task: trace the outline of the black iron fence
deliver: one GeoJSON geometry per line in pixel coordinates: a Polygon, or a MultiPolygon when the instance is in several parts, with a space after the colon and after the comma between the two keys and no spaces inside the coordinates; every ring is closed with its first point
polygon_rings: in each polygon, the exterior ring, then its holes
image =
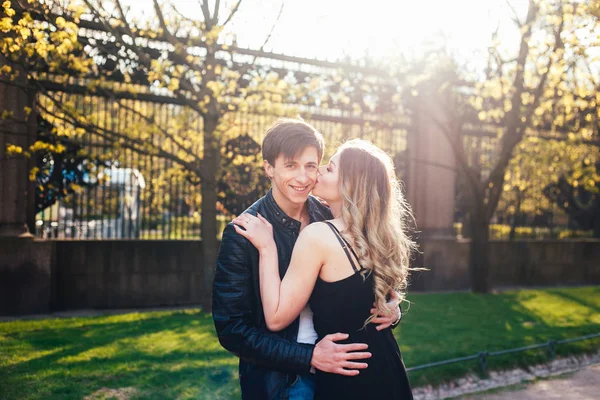
{"type": "Polygon", "coordinates": [[[556,346],[570,343],[598,338],[600,338],[600,333],[597,333],[568,339],[558,340],[551,340],[544,343],[497,351],[492,352],[484,351],[472,355],[436,362],[421,365],[413,367],[407,369],[408,372],[416,371],[441,366],[470,361],[477,360],[479,371],[484,374],[487,370],[487,363],[489,358],[499,356],[520,352],[538,349],[546,349],[549,358],[554,358],[556,353],[556,346]]]}
{"type": "MultiPolygon", "coordinates": [[[[66,151],[60,154],[50,151],[40,152],[38,159],[35,233],[41,238],[80,239],[171,239],[200,238],[200,213],[202,201],[197,177],[173,160],[111,144],[100,134],[93,132],[79,132],[80,138],[76,144],[63,140],[66,151]]],[[[156,133],[156,129],[171,131],[182,140],[188,140],[188,149],[202,155],[202,142],[193,143],[202,138],[202,120],[171,98],[147,94],[141,99],[128,98],[127,94],[110,96],[88,95],[76,85],[59,85],[49,80],[44,93],[40,93],[40,137],[53,130],[66,130],[75,135],[79,134],[72,122],[64,118],[56,106],[57,101],[87,116],[93,115],[93,122],[103,129],[129,134],[135,129],[143,140],[173,152],[174,143],[164,136],[156,133]]],[[[406,137],[409,126],[405,121],[392,123],[356,117],[337,110],[321,110],[313,107],[300,110],[291,104],[289,109],[299,111],[325,136],[330,152],[346,138],[360,136],[371,140],[396,157],[400,168],[407,143],[406,137]]],[[[258,183],[262,174],[260,158],[260,143],[265,131],[278,116],[238,113],[229,118],[228,136],[223,138],[222,158],[228,162],[230,142],[240,139],[234,146],[245,155],[242,167],[250,178],[258,183]]],[[[223,191],[219,220],[223,226],[240,208],[248,205],[244,195],[249,189],[247,182],[239,187],[225,179],[220,186],[223,191]],[[245,200],[226,199],[225,191],[245,200]]],[[[59,141],[54,135],[47,135],[45,139],[59,141]]]]}
{"type": "MultiPolygon", "coordinates": [[[[199,180],[189,170],[172,160],[147,152],[116,147],[100,135],[92,132],[83,132],[77,146],[63,139],[67,151],[60,154],[51,151],[39,152],[37,175],[35,233],[42,238],[89,239],[179,239],[200,237],[200,212],[202,203],[199,180]]],[[[56,100],[86,115],[95,115],[95,125],[121,133],[139,132],[139,141],[163,147],[172,153],[177,144],[163,135],[155,134],[157,129],[169,132],[184,142],[187,150],[202,154],[202,121],[178,99],[149,87],[147,77],[133,74],[133,83],[126,84],[123,76],[114,70],[106,90],[89,91],[82,80],[58,78],[38,71],[36,78],[40,85],[40,126],[46,126],[47,130],[60,129],[77,130],[73,123],[61,118],[52,105],[56,100]],[[182,134],[189,131],[197,134],[182,134]]],[[[294,104],[287,105],[288,111],[301,115],[322,132],[331,150],[346,138],[359,136],[371,140],[394,157],[401,180],[403,176],[408,134],[412,129],[411,115],[400,109],[393,112],[354,112],[351,103],[344,106],[333,102],[328,108],[294,104]]],[[[277,116],[268,114],[255,114],[238,112],[227,116],[230,126],[226,137],[222,138],[222,157],[226,164],[223,168],[242,168],[245,182],[221,179],[219,185],[219,219],[223,224],[247,204],[251,197],[256,198],[266,190],[260,166],[259,145],[266,129],[277,116]],[[229,147],[243,148],[243,162],[228,160],[229,147]]],[[[377,104],[383,108],[400,89],[391,83],[386,72],[375,68],[307,59],[245,49],[235,49],[235,64],[255,63],[284,77],[292,74],[299,83],[310,77],[334,75],[341,69],[353,75],[357,92],[367,98],[373,94],[363,93],[361,86],[370,84],[382,95],[377,104]]],[[[497,156],[498,125],[486,129],[475,123],[465,135],[464,144],[470,163],[481,165],[481,176],[489,174],[491,165],[497,156]]],[[[96,22],[81,21],[80,41],[85,44],[107,39],[102,26],[96,22]]],[[[47,135],[48,140],[62,140],[51,135],[47,135]]],[[[457,204],[461,195],[457,189],[457,204]]],[[[457,209],[457,215],[465,212],[457,209]]]]}

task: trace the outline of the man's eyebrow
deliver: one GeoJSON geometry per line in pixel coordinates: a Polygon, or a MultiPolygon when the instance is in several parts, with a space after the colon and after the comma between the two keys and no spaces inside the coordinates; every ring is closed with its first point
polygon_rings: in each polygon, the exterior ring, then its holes
{"type": "Polygon", "coordinates": [[[335,167],[336,166],[335,162],[334,162],[331,160],[328,162],[333,165],[335,167]]]}

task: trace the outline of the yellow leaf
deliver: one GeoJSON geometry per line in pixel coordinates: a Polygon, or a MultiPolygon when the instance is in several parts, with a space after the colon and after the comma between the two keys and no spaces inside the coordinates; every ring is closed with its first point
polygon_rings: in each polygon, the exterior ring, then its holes
{"type": "Polygon", "coordinates": [[[36,180],[36,176],[39,171],[39,168],[37,167],[35,167],[30,170],[29,179],[32,182],[36,180]]]}
{"type": "Polygon", "coordinates": [[[6,153],[9,155],[23,154],[23,148],[20,146],[9,144],[8,144],[6,148],[6,153]]]}
{"type": "Polygon", "coordinates": [[[66,23],[65,19],[61,16],[57,17],[55,22],[57,27],[60,29],[62,29],[64,28],[66,23]]]}

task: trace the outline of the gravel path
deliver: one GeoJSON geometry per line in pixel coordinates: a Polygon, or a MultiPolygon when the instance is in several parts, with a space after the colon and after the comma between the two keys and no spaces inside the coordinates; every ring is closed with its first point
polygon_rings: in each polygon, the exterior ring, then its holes
{"type": "Polygon", "coordinates": [[[513,370],[497,371],[491,371],[486,379],[482,379],[475,375],[470,375],[436,387],[427,386],[414,388],[413,393],[415,400],[434,400],[455,398],[470,399],[495,399],[562,399],[567,400],[600,399],[600,351],[596,353],[568,357],[556,359],[549,363],[529,366],[525,369],[518,368],[513,370]],[[539,383],[539,390],[544,387],[558,396],[552,398],[545,392],[538,397],[533,397],[528,392],[522,397],[515,397],[515,391],[528,390],[530,385],[536,387],[539,383]],[[575,373],[582,382],[575,384],[569,380],[575,373]],[[578,396],[579,386],[583,392],[582,396],[589,397],[570,397],[569,388],[572,388],[573,396],[578,396]],[[556,391],[553,385],[558,382],[556,391]],[[590,393],[596,392],[594,396],[590,397],[590,393]],[[466,395],[471,395],[471,397],[460,397],[466,395]],[[503,397],[489,397],[499,395],[503,397]],[[579,374],[583,375],[580,379],[579,374]]]}
{"type": "Polygon", "coordinates": [[[559,376],[527,384],[525,388],[519,387],[508,388],[499,392],[491,394],[484,394],[466,397],[465,399],[474,400],[572,400],[597,400],[600,396],[600,365],[596,365],[587,367],[574,373],[559,376]]]}

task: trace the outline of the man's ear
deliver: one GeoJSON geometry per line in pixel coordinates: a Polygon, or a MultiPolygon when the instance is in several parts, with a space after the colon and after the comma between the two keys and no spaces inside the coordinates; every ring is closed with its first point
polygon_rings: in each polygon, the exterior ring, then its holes
{"type": "Polygon", "coordinates": [[[273,179],[273,166],[266,160],[264,160],[264,166],[265,172],[267,176],[269,179],[273,179]]]}

